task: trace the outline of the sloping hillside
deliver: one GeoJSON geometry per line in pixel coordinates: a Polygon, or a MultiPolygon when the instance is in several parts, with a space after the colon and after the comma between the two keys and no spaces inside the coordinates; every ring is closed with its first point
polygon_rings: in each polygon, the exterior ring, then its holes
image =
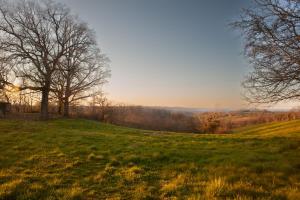
{"type": "Polygon", "coordinates": [[[229,135],[206,135],[166,133],[131,129],[82,120],[58,120],[47,122],[0,121],[0,199],[177,199],[300,199],[300,121],[295,121],[262,125],[240,129],[229,135]]]}

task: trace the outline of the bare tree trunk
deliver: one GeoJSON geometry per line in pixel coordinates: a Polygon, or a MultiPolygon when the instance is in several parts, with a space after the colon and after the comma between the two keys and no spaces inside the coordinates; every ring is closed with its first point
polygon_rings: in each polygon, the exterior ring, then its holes
{"type": "Polygon", "coordinates": [[[41,108],[41,119],[43,120],[47,120],[49,118],[48,113],[48,106],[49,102],[48,104],[49,98],[50,84],[46,84],[46,85],[43,90],[42,93],[41,108]]]}
{"type": "Polygon", "coordinates": [[[61,115],[62,115],[63,109],[63,105],[64,103],[62,97],[59,97],[58,104],[58,114],[61,115]]]}
{"type": "Polygon", "coordinates": [[[64,117],[69,117],[69,98],[66,97],[64,103],[64,117]]]}
{"type": "Polygon", "coordinates": [[[66,81],[65,97],[64,100],[64,117],[69,117],[69,105],[70,89],[70,81],[69,76],[66,81]]]}

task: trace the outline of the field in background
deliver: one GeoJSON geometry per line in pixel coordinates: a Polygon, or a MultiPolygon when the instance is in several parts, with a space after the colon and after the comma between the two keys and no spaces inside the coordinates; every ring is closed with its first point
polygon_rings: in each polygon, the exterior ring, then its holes
{"type": "Polygon", "coordinates": [[[240,129],[231,134],[220,135],[210,134],[206,135],[188,134],[148,131],[119,127],[86,120],[55,120],[47,122],[1,120],[0,128],[0,199],[188,199],[192,200],[199,199],[300,199],[300,121],[280,122],[254,126],[240,129]]]}

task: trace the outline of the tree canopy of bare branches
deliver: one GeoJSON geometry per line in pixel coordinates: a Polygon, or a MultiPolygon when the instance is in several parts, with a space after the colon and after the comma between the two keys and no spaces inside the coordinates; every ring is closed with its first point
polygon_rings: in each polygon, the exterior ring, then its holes
{"type": "Polygon", "coordinates": [[[89,30],[86,24],[81,24],[77,29],[79,30],[76,37],[68,42],[67,47],[69,48],[68,52],[60,61],[59,66],[59,70],[56,71],[54,78],[53,91],[59,102],[59,109],[64,108],[64,116],[69,116],[69,104],[75,101],[82,100],[95,95],[101,91],[101,87],[107,80],[107,78],[110,74],[107,64],[109,60],[100,50],[97,46],[94,37],[94,35],[91,30],[89,30]],[[76,45],[80,40],[80,45],[76,45]]]}
{"type": "Polygon", "coordinates": [[[291,100],[300,100],[300,11],[300,0],[254,0],[254,7],[248,9],[244,9],[241,18],[231,25],[242,31],[245,44],[245,54],[253,65],[253,69],[247,77],[243,84],[246,90],[246,99],[252,103],[276,103],[280,101],[291,100]]]}

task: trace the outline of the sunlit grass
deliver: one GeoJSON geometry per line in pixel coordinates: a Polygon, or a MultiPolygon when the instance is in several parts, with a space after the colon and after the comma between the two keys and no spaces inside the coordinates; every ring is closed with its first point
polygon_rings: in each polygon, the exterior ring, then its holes
{"type": "Polygon", "coordinates": [[[188,199],[192,200],[201,199],[234,199],[238,200],[257,199],[300,199],[300,121],[283,122],[256,126],[240,129],[229,135],[203,135],[157,132],[131,129],[84,120],[56,120],[47,122],[0,121],[0,199],[188,199]]]}

